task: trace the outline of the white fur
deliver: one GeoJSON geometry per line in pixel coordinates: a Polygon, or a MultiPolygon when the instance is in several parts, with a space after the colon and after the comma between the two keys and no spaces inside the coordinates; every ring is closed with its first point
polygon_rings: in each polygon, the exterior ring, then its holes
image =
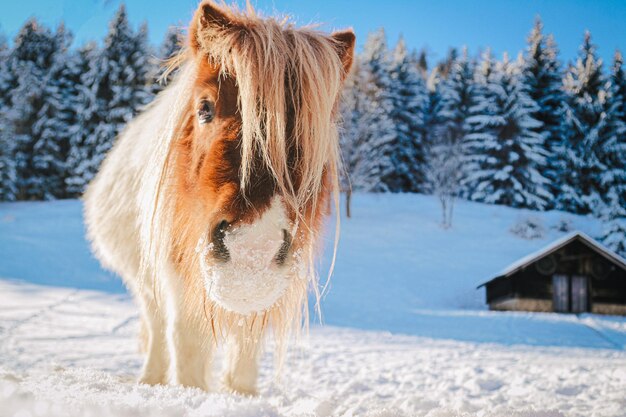
{"type": "MultiPolygon", "coordinates": [[[[211,380],[209,374],[215,337],[203,311],[186,311],[185,289],[181,277],[177,276],[170,261],[169,234],[169,217],[163,195],[157,194],[171,143],[186,100],[191,95],[191,84],[195,76],[195,69],[190,65],[182,67],[177,81],[162,93],[148,109],[130,123],[118,139],[84,196],[86,224],[94,253],[104,266],[120,275],[139,303],[146,336],[144,342],[146,357],[140,381],[149,384],[172,383],[209,389],[211,380]]],[[[260,341],[247,342],[245,350],[234,342],[235,350],[228,353],[225,381],[227,389],[247,393],[255,393],[256,355],[260,341]]],[[[232,242],[229,236],[229,244],[236,245],[238,234],[233,233],[232,242]]],[[[244,229],[241,236],[251,236],[244,229]]],[[[220,277],[217,288],[223,285],[220,277]]]]}
{"type": "Polygon", "coordinates": [[[201,253],[200,263],[209,298],[224,308],[242,314],[265,311],[274,304],[285,291],[294,275],[290,269],[290,263],[280,266],[276,263],[275,258],[283,242],[283,229],[290,230],[285,209],[278,196],[273,198],[269,209],[255,223],[240,226],[227,232],[224,241],[230,255],[230,261],[222,263],[216,263],[209,260],[212,244],[205,245],[201,253]]]}

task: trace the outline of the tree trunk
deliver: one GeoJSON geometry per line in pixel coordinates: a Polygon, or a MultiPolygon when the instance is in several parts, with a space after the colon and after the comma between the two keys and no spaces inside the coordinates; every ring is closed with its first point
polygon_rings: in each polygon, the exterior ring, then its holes
{"type": "Polygon", "coordinates": [[[440,194],[439,196],[439,200],[441,205],[442,215],[442,225],[441,223],[442,228],[446,229],[447,227],[447,204],[446,198],[444,194],[440,194]]]}
{"type": "Polygon", "coordinates": [[[455,197],[453,196],[450,197],[449,205],[448,224],[448,228],[452,227],[453,215],[454,205],[455,201],[455,197]]]}

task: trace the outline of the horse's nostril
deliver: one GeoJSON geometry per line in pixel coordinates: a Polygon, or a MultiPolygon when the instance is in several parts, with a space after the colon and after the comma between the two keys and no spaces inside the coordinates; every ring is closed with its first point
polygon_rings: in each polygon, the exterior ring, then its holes
{"type": "Polygon", "coordinates": [[[222,220],[218,225],[216,229],[221,231],[222,233],[226,231],[226,230],[229,226],[230,225],[228,221],[226,220],[222,220]]]}
{"type": "Polygon", "coordinates": [[[283,229],[283,242],[275,258],[276,263],[279,265],[283,265],[285,262],[292,243],[292,237],[286,229],[283,229]]]}
{"type": "Polygon", "coordinates": [[[212,233],[211,241],[213,245],[212,252],[215,258],[221,261],[226,262],[230,260],[230,255],[228,250],[224,242],[225,233],[230,224],[227,220],[223,220],[216,226],[212,233]]]}

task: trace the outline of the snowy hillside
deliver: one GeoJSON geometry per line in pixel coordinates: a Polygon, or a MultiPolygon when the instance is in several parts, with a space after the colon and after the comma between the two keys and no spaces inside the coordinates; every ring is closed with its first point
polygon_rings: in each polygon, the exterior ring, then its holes
{"type": "MultiPolygon", "coordinates": [[[[352,219],[342,219],[342,233],[335,273],[322,306],[326,328],[317,327],[293,350],[280,380],[274,381],[271,354],[264,355],[260,398],[251,399],[170,387],[144,387],[132,382],[141,365],[135,337],[138,326],[136,311],[119,280],[99,267],[84,242],[80,201],[0,204],[0,416],[26,415],[219,416],[454,416],[458,415],[536,417],[569,416],[626,416],[626,319],[617,317],[488,312],[484,305],[484,293],[475,287],[518,259],[565,233],[556,229],[564,222],[593,236],[599,233],[600,224],[591,218],[557,212],[539,213],[467,202],[459,202],[451,230],[439,228],[440,213],[436,200],[424,195],[355,195],[352,219]],[[509,229],[531,216],[545,229],[545,237],[528,241],[513,235],[509,229]]],[[[332,237],[328,237],[325,265],[329,259],[332,237]]]]}

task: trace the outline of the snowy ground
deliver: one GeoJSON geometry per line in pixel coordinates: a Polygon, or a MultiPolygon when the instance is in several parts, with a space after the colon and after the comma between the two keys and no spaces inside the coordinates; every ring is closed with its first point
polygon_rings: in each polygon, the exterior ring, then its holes
{"type": "Polygon", "coordinates": [[[118,280],[100,269],[90,256],[82,236],[79,202],[71,202],[0,204],[0,313],[0,416],[262,416],[512,416],[519,417],[586,416],[626,416],[626,319],[615,317],[486,312],[482,292],[474,288],[517,258],[540,247],[561,234],[552,228],[564,218],[587,233],[596,235],[598,224],[591,219],[556,213],[536,214],[499,207],[465,203],[458,206],[454,228],[446,232],[437,227],[437,203],[426,196],[356,196],[353,219],[344,221],[338,261],[330,292],[322,304],[327,327],[313,327],[310,335],[293,350],[279,381],[274,379],[271,354],[264,356],[259,397],[252,399],[217,393],[207,394],[191,389],[140,386],[133,382],[142,362],[136,344],[137,313],[118,280]],[[507,232],[512,225],[529,214],[540,218],[546,229],[546,238],[529,241],[520,239],[507,232]]]}
{"type": "Polygon", "coordinates": [[[0,326],[3,342],[0,353],[0,415],[24,415],[59,416],[93,414],[136,416],[260,416],[361,416],[456,416],[466,413],[483,416],[626,416],[626,356],[620,351],[561,348],[504,347],[499,345],[458,342],[337,328],[313,328],[309,339],[299,345],[290,358],[280,381],[273,381],[272,358],[264,357],[260,398],[251,399],[222,394],[207,394],[189,389],[141,386],[132,382],[142,363],[136,349],[137,316],[131,302],[125,297],[82,290],[58,289],[5,282],[0,285],[1,295],[0,326]]]}

